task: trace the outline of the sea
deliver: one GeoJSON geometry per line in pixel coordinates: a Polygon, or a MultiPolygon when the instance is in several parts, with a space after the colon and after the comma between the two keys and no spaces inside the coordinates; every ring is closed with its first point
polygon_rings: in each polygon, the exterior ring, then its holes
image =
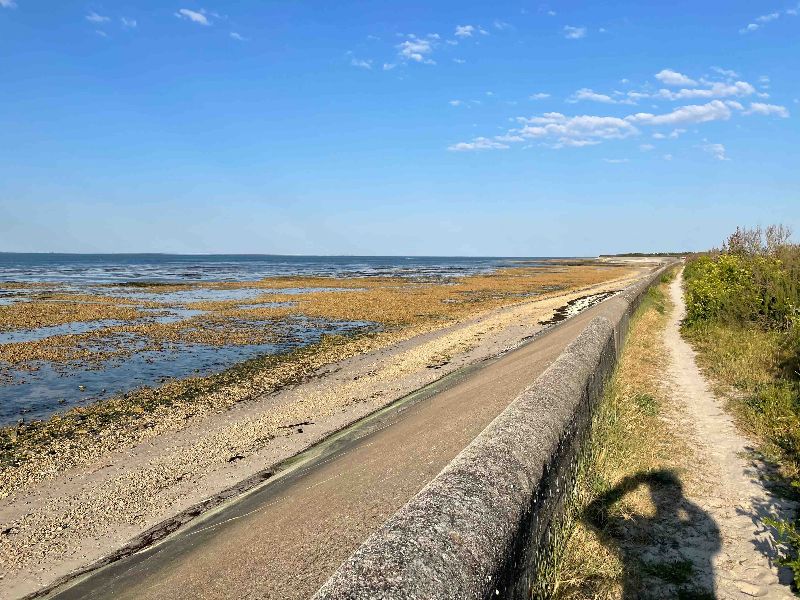
{"type": "MultiPolygon", "coordinates": [[[[493,271],[508,266],[546,266],[552,259],[543,257],[306,256],[236,255],[0,253],[0,311],[11,309],[12,304],[34,301],[37,295],[50,289],[61,292],[112,295],[163,302],[168,313],[157,318],[174,321],[197,316],[198,311],[181,308],[182,303],[209,300],[238,300],[245,303],[266,290],[245,287],[229,290],[203,288],[203,283],[232,281],[247,282],[275,276],[398,277],[434,281],[493,271]],[[191,290],[159,294],[143,292],[140,284],[147,283],[197,283],[191,290]],[[37,283],[36,293],[13,288],[9,283],[37,283]]],[[[0,360],[0,427],[45,418],[77,406],[82,406],[144,386],[156,386],[170,379],[217,373],[247,359],[289,351],[318,342],[325,333],[352,334],[375,330],[379,327],[373,323],[294,318],[282,323],[280,339],[272,344],[241,344],[221,347],[201,344],[179,344],[162,351],[138,351],[123,359],[110,359],[100,364],[51,364],[44,361],[23,369],[0,360]]],[[[116,322],[86,321],[53,326],[9,330],[0,325],[0,345],[48,338],[89,332],[120,324],[116,322]]],[[[314,289],[296,288],[281,293],[303,294],[314,289]]],[[[129,343],[134,347],[143,341],[132,338],[129,343]]]]}

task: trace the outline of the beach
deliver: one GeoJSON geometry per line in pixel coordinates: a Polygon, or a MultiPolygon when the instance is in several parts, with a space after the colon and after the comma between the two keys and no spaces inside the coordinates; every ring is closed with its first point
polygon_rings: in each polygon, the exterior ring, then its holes
{"type": "MultiPolygon", "coordinates": [[[[324,438],[338,429],[451,372],[520,345],[554,318],[562,318],[624,287],[650,265],[645,261],[560,261],[542,266],[505,266],[456,276],[383,274],[372,276],[278,276],[251,280],[137,285],[138,305],[108,293],[93,295],[91,307],[106,306],[113,310],[165,309],[157,294],[190,295],[179,308],[203,312],[177,322],[110,326],[113,334],[135,333],[153,341],[153,349],[122,348],[116,357],[84,355],[89,365],[107,360],[125,360],[144,352],[169,352],[170,344],[196,344],[223,349],[241,341],[264,343],[264,336],[279,336],[288,319],[360,324],[346,331],[333,330],[306,344],[283,345],[284,351],[252,356],[217,372],[167,380],[158,385],[137,388],[61,412],[45,420],[14,424],[3,429],[0,517],[8,530],[0,539],[0,555],[6,571],[0,585],[12,594],[28,593],[119,548],[154,525],[202,501],[243,490],[237,484],[324,438]],[[196,300],[197,289],[225,291],[248,289],[248,297],[196,300]],[[267,333],[252,322],[270,323],[267,333]],[[246,325],[227,327],[237,320],[246,325]]],[[[51,362],[69,366],[73,349],[102,330],[72,334],[79,342],[64,340],[65,358],[54,356],[51,362]]],[[[38,311],[36,323],[59,327],[72,312],[38,311]]],[[[19,356],[44,356],[43,340],[4,345],[31,346],[19,356]]],[[[15,313],[0,322],[28,323],[15,313]]],[[[95,321],[109,320],[106,313],[94,312],[95,321]]],[[[30,283],[8,288],[30,291],[30,283]]],[[[139,320],[139,315],[116,315],[139,320]]]]}

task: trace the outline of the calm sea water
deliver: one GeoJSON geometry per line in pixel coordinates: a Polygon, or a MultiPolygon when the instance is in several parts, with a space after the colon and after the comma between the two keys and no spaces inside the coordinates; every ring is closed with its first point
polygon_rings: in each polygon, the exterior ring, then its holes
{"type": "MultiPolygon", "coordinates": [[[[396,276],[426,279],[442,279],[492,271],[500,267],[516,265],[545,265],[548,259],[438,257],[349,257],[245,255],[96,254],[92,255],[56,254],[0,254],[0,310],[14,303],[35,301],[35,294],[27,290],[3,289],[3,282],[44,283],[68,292],[100,293],[163,303],[168,314],[158,319],[173,321],[191,318],[201,312],[183,307],[184,303],[205,300],[239,300],[245,308],[249,300],[269,290],[249,288],[222,290],[203,287],[202,282],[229,281],[253,281],[272,276],[396,276]],[[144,282],[199,282],[198,288],[166,293],[143,292],[139,287],[124,285],[144,282]],[[115,284],[111,289],[102,284],[115,284]]],[[[138,351],[123,360],[110,360],[101,365],[68,365],[38,364],[35,372],[0,363],[0,425],[15,423],[20,420],[41,419],[73,406],[83,405],[143,386],[157,385],[169,378],[178,378],[221,371],[240,361],[260,355],[284,352],[316,342],[326,333],[354,333],[374,329],[376,324],[296,318],[284,323],[279,342],[272,344],[245,344],[223,347],[213,347],[200,344],[179,344],[161,352],[138,351]]],[[[93,331],[121,323],[106,321],[88,321],[26,330],[0,331],[0,345],[93,331]]],[[[132,337],[124,343],[134,349],[142,345],[143,340],[132,337]]],[[[280,293],[300,294],[310,292],[313,288],[297,288],[280,293]]]]}
{"type": "Polygon", "coordinates": [[[270,276],[302,275],[367,276],[447,277],[490,271],[502,266],[509,266],[520,262],[538,264],[546,262],[547,258],[457,257],[338,256],[222,255],[112,254],[34,254],[0,253],[0,281],[83,283],[112,283],[144,281],[166,282],[255,280],[270,276]]]}

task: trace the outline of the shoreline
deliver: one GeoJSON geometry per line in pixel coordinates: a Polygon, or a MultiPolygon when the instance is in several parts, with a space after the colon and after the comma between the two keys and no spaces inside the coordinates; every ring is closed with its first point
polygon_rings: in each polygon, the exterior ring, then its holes
{"type": "Polygon", "coordinates": [[[0,538],[0,556],[10,570],[0,584],[14,594],[28,593],[65,574],[115,550],[156,523],[312,445],[330,433],[455,370],[508,349],[544,326],[539,324],[565,303],[594,292],[618,289],[637,276],[637,263],[632,263],[628,274],[611,280],[483,311],[478,315],[437,327],[421,327],[344,341],[304,364],[294,382],[261,396],[258,384],[248,389],[258,397],[245,401],[207,405],[204,413],[183,420],[180,426],[169,427],[156,412],[154,424],[122,444],[105,443],[84,454],[67,468],[47,468],[39,478],[21,478],[10,495],[0,502],[0,517],[14,532],[0,538]],[[311,424],[293,430],[286,425],[307,422],[311,424]]]}

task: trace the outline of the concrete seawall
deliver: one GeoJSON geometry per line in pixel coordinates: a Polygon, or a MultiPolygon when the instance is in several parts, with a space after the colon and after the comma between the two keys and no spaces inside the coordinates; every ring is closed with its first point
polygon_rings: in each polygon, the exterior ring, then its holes
{"type": "Polygon", "coordinates": [[[409,599],[528,598],[538,592],[565,500],[577,474],[578,459],[594,408],[617,361],[631,316],[649,287],[660,279],[666,265],[602,304],[600,313],[558,359],[466,448],[445,469],[374,534],[336,571],[315,595],[315,600],[395,598],[409,599]]]}

